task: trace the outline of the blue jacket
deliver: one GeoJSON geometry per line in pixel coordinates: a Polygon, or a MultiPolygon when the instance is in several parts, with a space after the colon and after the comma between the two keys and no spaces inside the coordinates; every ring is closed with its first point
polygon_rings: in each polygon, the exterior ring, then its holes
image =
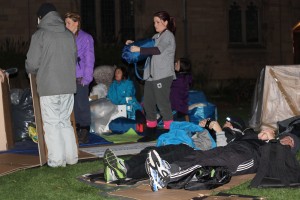
{"type": "Polygon", "coordinates": [[[135,110],[140,110],[142,109],[141,106],[137,100],[135,96],[135,88],[132,81],[128,79],[127,80],[123,80],[119,82],[115,80],[112,82],[109,88],[108,92],[107,97],[113,104],[120,105],[124,105],[131,106],[132,112],[133,113],[135,113],[135,110]],[[126,97],[131,97],[132,99],[127,104],[126,100],[126,97]]]}
{"type": "MultiPolygon", "coordinates": [[[[172,122],[170,127],[170,131],[164,134],[163,134],[158,138],[156,146],[162,146],[174,144],[185,144],[195,149],[199,150],[194,143],[194,142],[192,138],[192,133],[197,132],[204,132],[202,131],[206,130],[198,125],[188,122],[181,122],[176,121],[172,122]]],[[[210,135],[210,139],[212,143],[211,148],[212,148],[216,147],[216,143],[210,135]]]]}

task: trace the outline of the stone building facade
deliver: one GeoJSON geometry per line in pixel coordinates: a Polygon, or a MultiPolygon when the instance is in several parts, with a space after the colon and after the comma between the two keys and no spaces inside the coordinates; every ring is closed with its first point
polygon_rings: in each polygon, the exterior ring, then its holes
{"type": "Polygon", "coordinates": [[[300,63],[295,54],[300,53],[296,47],[293,36],[300,35],[294,33],[294,27],[300,20],[300,0],[216,0],[212,1],[202,0],[77,0],[53,0],[49,1],[35,0],[25,0],[21,1],[13,0],[8,1],[0,0],[1,4],[0,13],[0,41],[8,37],[18,38],[22,40],[30,40],[31,35],[36,29],[37,22],[36,11],[41,3],[46,2],[54,3],[61,15],[68,11],[79,11],[83,18],[83,28],[92,34],[97,44],[123,43],[126,38],[136,40],[153,36],[153,13],[160,10],[167,10],[176,20],[177,31],[176,36],[177,49],[175,57],[188,57],[192,60],[194,77],[198,79],[217,80],[224,80],[237,78],[246,79],[255,79],[263,67],[267,65],[285,65],[300,63]]]}

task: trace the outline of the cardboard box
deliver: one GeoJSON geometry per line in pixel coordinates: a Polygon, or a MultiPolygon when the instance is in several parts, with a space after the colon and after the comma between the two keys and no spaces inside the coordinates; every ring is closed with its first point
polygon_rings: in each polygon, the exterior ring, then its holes
{"type": "Polygon", "coordinates": [[[13,147],[14,141],[12,125],[11,106],[10,96],[9,91],[8,79],[5,77],[4,83],[0,83],[0,151],[4,151],[9,149],[13,147]]]}
{"type": "MultiPolygon", "coordinates": [[[[20,170],[44,165],[47,161],[47,150],[44,138],[43,124],[42,121],[40,105],[39,96],[37,92],[36,81],[36,76],[29,74],[32,97],[33,101],[34,116],[35,115],[36,130],[38,134],[38,147],[39,155],[32,155],[12,153],[8,153],[0,154],[0,176],[1,176],[20,170]]],[[[9,92],[8,87],[7,80],[5,80],[4,84],[0,84],[0,100],[2,100],[0,104],[0,147],[2,147],[6,150],[13,147],[14,143],[13,139],[13,135],[11,119],[10,102],[9,92]]],[[[79,160],[86,159],[96,158],[96,156],[90,154],[79,150],[79,160]]],[[[77,138],[74,113],[72,113],[71,118],[71,122],[74,129],[75,136],[77,138]]]]}

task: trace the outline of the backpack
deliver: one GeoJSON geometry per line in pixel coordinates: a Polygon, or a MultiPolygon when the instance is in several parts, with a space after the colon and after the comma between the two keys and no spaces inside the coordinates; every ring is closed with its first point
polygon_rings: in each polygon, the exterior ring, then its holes
{"type": "Polygon", "coordinates": [[[260,147],[260,151],[261,157],[259,163],[258,171],[253,179],[250,184],[250,187],[259,188],[266,188],[273,187],[271,188],[284,187],[300,187],[300,166],[297,160],[296,155],[291,152],[290,148],[285,145],[281,145],[278,140],[273,140],[268,143],[260,147]]]}
{"type": "Polygon", "coordinates": [[[143,61],[147,59],[143,69],[144,71],[148,65],[147,63],[151,60],[148,59],[151,58],[147,55],[141,55],[140,52],[131,52],[130,49],[131,46],[146,47],[154,47],[155,43],[155,40],[151,38],[152,39],[148,39],[140,40],[136,41],[128,45],[125,45],[122,50],[122,59],[126,61],[129,64],[134,64],[135,68],[135,72],[138,78],[142,80],[144,79],[142,78],[141,78],[138,72],[137,65],[138,62],[143,61]]]}
{"type": "Polygon", "coordinates": [[[296,116],[280,121],[277,122],[278,132],[279,136],[280,135],[287,133],[291,133],[297,135],[299,138],[300,136],[300,115],[299,115],[297,116],[296,116]]]}
{"type": "Polygon", "coordinates": [[[167,188],[170,189],[183,189],[192,191],[199,190],[210,190],[218,187],[230,182],[232,175],[228,168],[224,166],[205,166],[207,167],[202,167],[195,170],[191,173],[185,177],[184,177],[178,181],[174,182],[168,183],[167,188]]]}

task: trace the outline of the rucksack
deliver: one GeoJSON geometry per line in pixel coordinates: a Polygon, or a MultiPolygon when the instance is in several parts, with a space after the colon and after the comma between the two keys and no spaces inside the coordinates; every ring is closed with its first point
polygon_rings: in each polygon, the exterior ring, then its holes
{"type": "Polygon", "coordinates": [[[230,182],[232,175],[232,174],[228,169],[227,167],[223,166],[206,166],[204,167],[198,168],[188,175],[179,180],[179,181],[168,183],[167,188],[170,189],[183,189],[192,191],[199,190],[208,190],[216,188],[230,182]]]}
{"type": "Polygon", "coordinates": [[[292,153],[289,147],[285,145],[281,145],[278,140],[273,140],[268,143],[260,147],[260,152],[261,156],[258,169],[256,175],[250,183],[250,187],[258,188],[281,187],[300,187],[300,167],[295,154],[292,153]]]}
{"type": "Polygon", "coordinates": [[[279,136],[280,135],[287,133],[291,133],[297,135],[299,138],[300,136],[300,115],[299,115],[297,116],[296,116],[280,121],[277,122],[278,132],[279,136]]]}
{"type": "Polygon", "coordinates": [[[131,52],[130,49],[131,46],[146,47],[154,47],[155,43],[155,40],[151,38],[152,39],[148,39],[140,40],[136,41],[128,45],[125,45],[122,50],[122,59],[126,61],[129,64],[134,64],[135,68],[135,72],[137,77],[142,80],[144,79],[142,78],[141,78],[138,72],[137,63],[141,61],[147,60],[144,66],[143,70],[145,70],[147,66],[148,66],[147,61],[149,62],[150,60],[148,55],[141,55],[140,52],[131,52]]]}

